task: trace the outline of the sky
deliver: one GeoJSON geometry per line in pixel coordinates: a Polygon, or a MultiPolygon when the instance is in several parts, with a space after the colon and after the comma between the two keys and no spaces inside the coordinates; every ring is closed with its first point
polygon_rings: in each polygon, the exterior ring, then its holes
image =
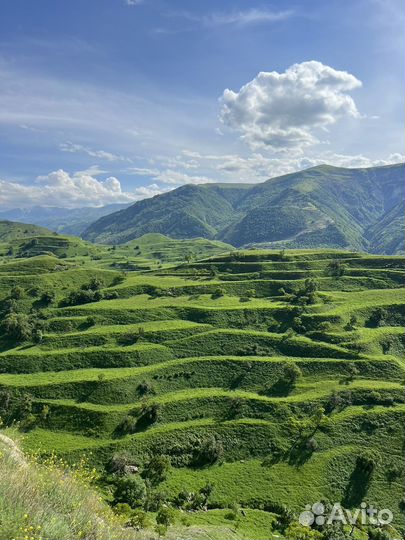
{"type": "Polygon", "coordinates": [[[366,167],[404,161],[404,51],[405,5],[403,0],[261,0],[2,0],[0,25],[0,210],[37,205],[69,207],[93,206],[134,201],[161,193],[188,183],[229,182],[253,183],[322,163],[348,167],[366,167]]]}

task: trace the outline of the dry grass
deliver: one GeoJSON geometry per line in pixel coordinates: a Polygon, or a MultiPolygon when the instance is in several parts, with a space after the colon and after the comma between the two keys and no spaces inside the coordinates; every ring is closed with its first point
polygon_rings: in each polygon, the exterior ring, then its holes
{"type": "Polygon", "coordinates": [[[124,529],[118,519],[89,484],[95,472],[88,469],[84,461],[69,469],[62,460],[52,457],[41,463],[35,456],[24,456],[12,442],[3,436],[0,440],[0,540],[114,540],[138,540],[140,536],[134,529],[124,529]]]}

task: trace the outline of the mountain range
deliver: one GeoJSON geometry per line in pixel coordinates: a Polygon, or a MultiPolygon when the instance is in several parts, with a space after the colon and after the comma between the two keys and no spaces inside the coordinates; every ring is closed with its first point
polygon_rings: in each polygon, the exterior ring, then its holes
{"type": "Polygon", "coordinates": [[[103,216],[128,207],[130,204],[111,204],[101,207],[84,207],[71,209],[58,207],[50,207],[36,206],[28,208],[17,208],[0,212],[0,221],[10,221],[22,223],[33,224],[47,228],[55,232],[80,236],[83,231],[92,223],[103,216]]]}
{"type": "Polygon", "coordinates": [[[325,247],[342,248],[389,254],[405,252],[404,229],[404,187],[405,163],[387,166],[355,169],[341,168],[323,165],[271,179],[259,184],[216,184],[186,185],[166,193],[142,200],[126,208],[102,217],[86,228],[82,237],[93,242],[117,244],[123,243],[147,233],[161,233],[174,238],[188,238],[201,237],[224,241],[237,247],[256,245],[269,248],[302,248],[325,247]]]}

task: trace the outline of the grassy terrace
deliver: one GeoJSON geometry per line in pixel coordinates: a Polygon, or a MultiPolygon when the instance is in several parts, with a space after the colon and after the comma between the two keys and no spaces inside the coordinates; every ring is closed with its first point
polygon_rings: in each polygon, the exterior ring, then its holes
{"type": "MultiPolygon", "coordinates": [[[[11,308],[22,316],[17,323],[28,325],[24,336],[4,327],[0,336],[0,415],[9,426],[17,421],[25,448],[47,454],[53,450],[73,462],[85,451],[101,473],[108,499],[113,491],[110,469],[111,458],[125,455],[126,463],[144,469],[152,456],[166,455],[172,464],[165,477],[153,486],[153,493],[165,492],[169,503],[175,504],[181,491],[195,492],[211,481],[214,485],[207,513],[198,509],[189,516],[193,532],[202,524],[216,526],[212,538],[226,538],[230,527],[226,507],[242,504],[245,516],[238,527],[258,540],[276,537],[270,531],[282,504],[298,514],[306,504],[327,498],[353,508],[358,503],[348,495],[357,491],[362,498],[394,510],[397,528],[401,529],[403,454],[404,373],[405,269],[403,257],[371,256],[337,250],[238,251],[222,244],[205,241],[167,242],[158,234],[114,248],[63,237],[63,241],[44,235],[34,242],[4,238],[0,258],[0,307],[5,318],[11,308]],[[357,457],[367,450],[376,459],[368,479],[359,473],[357,457]]],[[[179,512],[176,533],[185,538],[179,512]]]]}

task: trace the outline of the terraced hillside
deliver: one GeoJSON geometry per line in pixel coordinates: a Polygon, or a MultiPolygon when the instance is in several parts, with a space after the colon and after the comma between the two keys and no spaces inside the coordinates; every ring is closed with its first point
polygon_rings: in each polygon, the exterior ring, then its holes
{"type": "MultiPolygon", "coordinates": [[[[320,501],[339,502],[346,508],[357,508],[363,500],[393,511],[395,529],[403,531],[404,358],[405,336],[404,258],[392,256],[372,256],[335,250],[235,251],[181,263],[150,264],[148,271],[136,264],[142,242],[130,246],[125,256],[130,271],[117,271],[117,251],[100,246],[97,258],[81,254],[76,256],[16,258],[5,254],[0,268],[2,324],[0,363],[0,413],[6,425],[18,421],[25,448],[46,453],[54,451],[73,463],[86,454],[102,473],[101,484],[111,504],[127,503],[150,514],[152,521],[162,508],[173,508],[168,535],[178,538],[330,538],[328,530],[301,531],[296,519],[305,506],[320,501]]],[[[356,529],[357,538],[377,538],[365,530],[356,529]]],[[[398,537],[393,528],[387,528],[388,537],[398,537]]]]}

